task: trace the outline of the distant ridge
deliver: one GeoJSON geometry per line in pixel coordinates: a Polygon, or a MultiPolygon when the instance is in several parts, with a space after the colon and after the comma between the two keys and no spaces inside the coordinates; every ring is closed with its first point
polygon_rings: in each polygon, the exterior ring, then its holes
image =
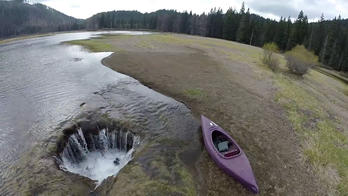
{"type": "Polygon", "coordinates": [[[9,37],[24,34],[42,33],[49,32],[61,31],[72,30],[76,30],[84,28],[84,21],[66,15],[54,9],[42,4],[29,4],[16,1],[0,1],[0,37],[9,37]]]}
{"type": "Polygon", "coordinates": [[[294,22],[289,18],[282,17],[279,21],[268,19],[250,12],[243,3],[240,11],[231,8],[224,12],[220,9],[214,8],[208,13],[204,13],[199,15],[191,12],[179,12],[175,10],[158,10],[154,12],[147,13],[143,13],[136,11],[113,11],[98,13],[85,20],[73,18],[51,8],[41,4],[26,4],[26,0],[0,1],[0,38],[3,38],[25,34],[41,33],[82,29],[91,30],[109,29],[116,30],[150,30],[164,32],[170,32],[204,36],[224,39],[260,47],[267,43],[274,42],[279,48],[283,52],[290,50],[297,45],[304,45],[308,50],[312,51],[318,56],[321,63],[338,71],[348,72],[348,19],[343,19],[339,16],[331,20],[326,20],[323,14],[318,22],[309,22],[307,17],[302,10],[294,22]]]}

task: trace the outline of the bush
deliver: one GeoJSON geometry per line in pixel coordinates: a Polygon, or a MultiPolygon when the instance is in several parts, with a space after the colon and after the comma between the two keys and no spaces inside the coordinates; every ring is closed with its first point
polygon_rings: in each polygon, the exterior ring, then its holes
{"type": "Polygon", "coordinates": [[[300,45],[298,45],[290,51],[285,54],[285,55],[287,62],[287,66],[289,70],[293,73],[297,75],[301,75],[301,76],[307,73],[312,66],[314,65],[318,62],[318,58],[314,53],[307,50],[304,46],[300,45]]]}
{"type": "Polygon", "coordinates": [[[347,87],[344,91],[344,93],[347,97],[348,95],[348,89],[347,87]]]}
{"type": "Polygon", "coordinates": [[[263,53],[262,62],[267,65],[269,66],[269,67],[272,71],[276,71],[278,69],[279,65],[279,61],[276,57],[274,53],[278,52],[279,51],[278,47],[276,43],[272,42],[273,43],[266,43],[263,47],[263,53]]]}
{"type": "Polygon", "coordinates": [[[301,75],[301,76],[305,74],[309,71],[310,66],[306,64],[302,61],[294,56],[289,54],[286,54],[287,66],[289,70],[293,73],[297,75],[301,75]]]}
{"type": "Polygon", "coordinates": [[[340,72],[340,75],[344,77],[348,78],[348,72],[340,72]]]}

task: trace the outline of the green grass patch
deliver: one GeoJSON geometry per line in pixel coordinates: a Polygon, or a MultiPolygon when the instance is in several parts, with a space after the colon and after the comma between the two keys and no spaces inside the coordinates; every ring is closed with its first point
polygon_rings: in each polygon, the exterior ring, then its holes
{"type": "Polygon", "coordinates": [[[147,49],[155,49],[156,47],[148,41],[144,40],[139,40],[141,41],[138,41],[136,45],[138,45],[136,46],[142,48],[147,49]]]}
{"type": "Polygon", "coordinates": [[[348,78],[347,78],[343,76],[338,72],[333,70],[329,70],[325,68],[323,68],[319,66],[315,66],[314,68],[319,72],[326,75],[327,76],[328,76],[344,84],[348,84],[348,78]]]}
{"type": "Polygon", "coordinates": [[[192,88],[194,89],[188,89],[184,90],[184,95],[192,99],[202,99],[204,95],[203,91],[202,90],[197,88],[192,88]]]}
{"type": "Polygon", "coordinates": [[[110,52],[115,51],[115,48],[110,44],[106,43],[99,39],[87,39],[85,40],[76,40],[64,42],[65,43],[73,45],[79,45],[84,47],[88,50],[92,52],[110,52]]]}
{"type": "Polygon", "coordinates": [[[170,44],[185,44],[190,43],[190,39],[182,38],[172,34],[151,34],[146,36],[151,39],[151,40],[163,43],[170,44]]]}
{"type": "Polygon", "coordinates": [[[316,81],[320,83],[327,83],[327,77],[330,77],[320,72],[315,69],[312,69],[307,75],[307,76],[316,81]]]}
{"type": "Polygon", "coordinates": [[[299,109],[305,111],[309,111],[313,114],[317,115],[317,117],[322,117],[324,116],[324,112],[322,107],[320,107],[320,103],[315,97],[310,94],[304,89],[299,85],[295,83],[292,79],[285,76],[281,74],[277,74],[276,76],[276,80],[280,91],[279,92],[276,97],[277,100],[281,101],[282,104],[289,110],[299,109]]]}
{"type": "Polygon", "coordinates": [[[317,70],[311,70],[308,75],[309,78],[323,84],[327,85],[331,88],[335,88],[339,91],[343,93],[344,95],[348,96],[348,86],[346,83],[339,79],[328,74],[323,73],[317,70]],[[330,79],[332,79],[334,80],[330,82],[330,79]]]}
{"type": "MultiPolygon", "coordinates": [[[[120,182],[121,186],[125,181],[129,181],[126,184],[126,189],[129,189],[129,193],[134,193],[135,190],[141,190],[142,195],[166,195],[170,194],[179,195],[185,195],[192,196],[197,195],[194,178],[192,175],[180,159],[178,154],[180,153],[179,151],[175,153],[168,153],[173,156],[152,156],[150,161],[149,166],[150,171],[145,173],[143,168],[139,165],[129,165],[125,167],[118,177],[121,181],[120,182]],[[156,177],[150,177],[149,173],[155,176],[156,177]]],[[[171,146],[177,146],[177,140],[165,139],[160,141],[160,143],[165,143],[165,146],[169,142],[171,146]]],[[[111,190],[112,195],[116,195],[111,190]]]]}
{"type": "Polygon", "coordinates": [[[275,77],[279,90],[276,96],[276,100],[286,108],[289,120],[291,121],[296,132],[302,139],[304,148],[304,153],[305,157],[313,166],[319,173],[322,180],[328,184],[329,192],[332,193],[338,191],[340,195],[345,195],[348,191],[348,140],[344,134],[337,129],[335,120],[331,119],[321,103],[317,100],[315,96],[302,87],[304,84],[299,81],[295,81],[281,74],[277,74],[275,77]],[[313,120],[315,118],[315,125],[312,127],[308,127],[309,121],[313,120]],[[331,173],[326,171],[333,171],[331,173]]]}
{"type": "MultiPolygon", "coordinates": [[[[204,38],[196,36],[191,36],[172,34],[151,34],[143,36],[148,38],[152,41],[162,44],[178,45],[191,47],[192,46],[198,46],[201,48],[210,49],[214,49],[214,51],[225,55],[230,59],[234,61],[251,63],[259,62],[259,57],[263,51],[258,48],[247,45],[241,44],[236,42],[219,39],[211,38],[204,38]]],[[[146,44],[145,47],[149,47],[146,44]]]]}

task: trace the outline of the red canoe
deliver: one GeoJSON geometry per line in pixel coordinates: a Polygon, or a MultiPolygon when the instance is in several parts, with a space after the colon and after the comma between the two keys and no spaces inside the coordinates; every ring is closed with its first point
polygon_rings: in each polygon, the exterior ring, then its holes
{"type": "Polygon", "coordinates": [[[208,152],[212,158],[221,169],[236,180],[238,181],[248,189],[254,193],[258,193],[259,191],[253,172],[248,159],[243,151],[230,135],[226,132],[220,127],[212,121],[202,115],[201,118],[202,129],[205,146],[208,152]]]}

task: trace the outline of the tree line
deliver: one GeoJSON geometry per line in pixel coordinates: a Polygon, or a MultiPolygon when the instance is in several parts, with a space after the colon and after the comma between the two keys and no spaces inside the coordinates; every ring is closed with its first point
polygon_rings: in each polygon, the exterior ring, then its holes
{"type": "Polygon", "coordinates": [[[249,9],[246,9],[243,2],[240,11],[230,8],[225,13],[220,9],[213,8],[208,14],[203,13],[199,15],[191,12],[178,12],[174,10],[159,10],[155,12],[147,13],[141,13],[137,11],[115,11],[99,13],[86,20],[86,25],[87,29],[102,29],[106,28],[119,29],[147,29],[165,32],[170,32],[190,34],[224,39],[260,47],[269,42],[275,42],[281,51],[286,51],[291,49],[297,45],[303,45],[308,49],[313,51],[319,58],[320,62],[338,71],[348,71],[348,20],[343,20],[340,16],[332,20],[325,20],[323,14],[318,22],[308,23],[308,18],[303,11],[300,12],[297,19],[293,21],[289,18],[281,17],[279,21],[264,18],[258,15],[250,13],[249,9]]]}
{"type": "Polygon", "coordinates": [[[3,1],[0,0],[0,37],[7,37],[25,34],[41,33],[59,31],[76,30],[85,28],[83,20],[79,20],[59,12],[42,4],[28,4],[25,0],[3,1]]]}
{"type": "Polygon", "coordinates": [[[303,45],[308,49],[312,51],[319,56],[320,62],[338,71],[348,71],[348,19],[343,19],[339,16],[332,20],[325,20],[323,14],[319,21],[309,23],[306,15],[301,11],[294,22],[289,18],[281,17],[279,21],[264,18],[258,15],[250,13],[243,3],[240,10],[236,10],[231,8],[224,12],[220,9],[214,8],[208,13],[198,14],[194,14],[191,12],[178,12],[175,10],[159,10],[155,12],[147,13],[141,13],[137,11],[115,11],[99,13],[85,20],[80,20],[66,15],[44,5],[40,4],[28,4],[26,0],[0,1],[0,38],[24,34],[84,29],[92,30],[109,28],[110,29],[140,29],[190,34],[224,39],[260,47],[267,43],[273,42],[277,44],[280,50],[287,51],[298,45],[303,45]]]}

